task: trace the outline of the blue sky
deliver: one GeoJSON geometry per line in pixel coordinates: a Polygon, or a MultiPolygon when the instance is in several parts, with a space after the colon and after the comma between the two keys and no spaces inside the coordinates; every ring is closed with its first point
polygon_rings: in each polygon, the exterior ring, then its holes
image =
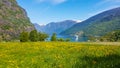
{"type": "Polygon", "coordinates": [[[32,23],[45,24],[52,22],[56,22],[66,20],[75,20],[79,21],[79,20],[83,21],[83,20],[87,19],[92,16],[99,13],[112,8],[119,7],[120,5],[120,0],[17,0],[18,4],[22,7],[27,11],[28,16],[30,19],[32,23]]]}

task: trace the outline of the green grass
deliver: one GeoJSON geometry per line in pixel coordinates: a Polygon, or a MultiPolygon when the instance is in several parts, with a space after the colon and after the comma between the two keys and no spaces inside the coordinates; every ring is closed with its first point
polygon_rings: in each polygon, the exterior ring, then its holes
{"type": "Polygon", "coordinates": [[[120,43],[105,43],[107,42],[101,43],[89,43],[91,42],[86,43],[82,43],[66,42],[31,42],[21,43],[17,42],[11,43],[13,42],[3,43],[5,42],[1,43],[0,44],[0,68],[120,68],[120,43]]]}

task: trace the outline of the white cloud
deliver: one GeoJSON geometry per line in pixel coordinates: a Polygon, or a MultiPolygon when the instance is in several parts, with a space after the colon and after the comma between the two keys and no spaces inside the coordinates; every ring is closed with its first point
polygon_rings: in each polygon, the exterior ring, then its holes
{"type": "Polygon", "coordinates": [[[120,3],[120,0],[100,0],[102,1],[96,4],[98,5],[102,5],[106,3],[109,3],[116,4],[120,3]]]}
{"type": "Polygon", "coordinates": [[[68,0],[37,0],[38,2],[43,3],[47,3],[56,4],[60,4],[66,2],[68,0]]]}

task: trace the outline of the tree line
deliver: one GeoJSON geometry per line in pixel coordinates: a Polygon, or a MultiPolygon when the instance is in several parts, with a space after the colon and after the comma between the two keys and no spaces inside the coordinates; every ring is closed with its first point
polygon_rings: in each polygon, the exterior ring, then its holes
{"type": "MultiPolygon", "coordinates": [[[[20,38],[19,36],[20,42],[26,42],[30,41],[33,42],[42,41],[46,41],[47,39],[48,37],[49,39],[49,35],[45,33],[39,32],[36,31],[38,30],[33,30],[29,33],[24,31],[20,33],[20,38]]],[[[67,42],[71,40],[69,39],[57,38],[56,33],[53,33],[53,34],[50,39],[50,41],[62,41],[60,42],[66,41],[67,42]]]]}
{"type": "Polygon", "coordinates": [[[99,37],[89,36],[89,40],[91,41],[95,41],[106,42],[120,42],[120,30],[115,30],[117,31],[113,31],[108,33],[104,35],[99,37]]]}
{"type": "Polygon", "coordinates": [[[33,30],[29,33],[24,31],[21,33],[20,34],[20,42],[25,42],[30,41],[35,42],[40,41],[44,41],[49,37],[48,34],[39,32],[36,31],[38,30],[33,30]]]}
{"type": "Polygon", "coordinates": [[[120,30],[115,30],[117,31],[113,31],[109,33],[108,33],[100,38],[100,41],[104,41],[115,42],[120,42],[120,30]]]}

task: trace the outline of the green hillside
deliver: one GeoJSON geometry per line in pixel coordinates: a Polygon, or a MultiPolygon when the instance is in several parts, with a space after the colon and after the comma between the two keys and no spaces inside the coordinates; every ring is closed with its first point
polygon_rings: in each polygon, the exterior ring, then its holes
{"type": "Polygon", "coordinates": [[[80,23],[76,24],[69,29],[68,29],[60,34],[65,35],[74,35],[80,33],[78,32],[83,32],[84,35],[89,36],[99,36],[104,35],[109,32],[116,30],[120,30],[120,6],[119,8],[115,8],[101,13],[90,18],[80,23]]]}

